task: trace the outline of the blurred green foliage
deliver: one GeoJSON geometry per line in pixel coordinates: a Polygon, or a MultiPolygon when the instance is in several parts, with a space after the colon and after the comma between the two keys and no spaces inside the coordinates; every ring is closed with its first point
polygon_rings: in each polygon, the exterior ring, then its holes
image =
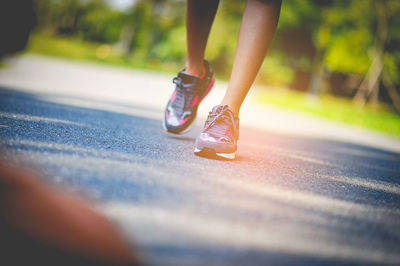
{"type": "MultiPolygon", "coordinates": [[[[353,96],[370,67],[376,43],[378,19],[377,9],[384,4],[387,5],[388,34],[385,46],[384,61],[384,70],[394,86],[399,88],[400,49],[400,0],[283,0],[281,15],[277,33],[256,82],[277,86],[288,87],[297,90],[306,91],[316,64],[323,64],[324,70],[323,92],[349,97],[353,96]]],[[[80,40],[84,43],[105,44],[110,47],[95,52],[93,60],[106,61],[109,56],[112,62],[126,62],[121,64],[133,65],[177,71],[185,64],[185,0],[136,0],[132,8],[123,11],[114,9],[103,0],[36,0],[36,8],[38,19],[36,34],[42,36],[42,42],[46,37],[70,38],[74,40],[80,40]]],[[[241,18],[245,4],[245,0],[222,0],[211,33],[206,54],[220,78],[228,79],[232,65],[241,18]]],[[[391,102],[384,90],[380,90],[382,101],[391,102]]],[[[43,50],[37,45],[32,45],[38,50],[43,50]]]]}

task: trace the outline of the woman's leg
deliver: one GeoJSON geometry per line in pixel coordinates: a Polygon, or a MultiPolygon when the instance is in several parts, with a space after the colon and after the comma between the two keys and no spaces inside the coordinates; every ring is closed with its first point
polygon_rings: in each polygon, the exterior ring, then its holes
{"type": "Polygon", "coordinates": [[[249,89],[252,85],[265,56],[274,34],[277,24],[280,12],[281,0],[247,0],[240,28],[238,42],[232,71],[227,91],[221,105],[228,105],[233,114],[237,117],[242,103],[247,95],[249,89]]]}
{"type": "Polygon", "coordinates": [[[210,30],[219,4],[219,0],[187,0],[187,7],[186,28],[187,32],[187,54],[188,60],[185,72],[196,75],[201,76],[204,70],[203,58],[210,30]]]}
{"type": "Polygon", "coordinates": [[[190,129],[190,125],[194,122],[199,104],[208,93],[214,84],[213,72],[208,62],[204,58],[204,54],[210,30],[219,4],[219,0],[187,0],[187,16],[186,20],[187,36],[187,54],[188,60],[187,65],[184,71],[179,72],[174,81],[176,85],[165,110],[165,114],[164,125],[167,132],[178,134],[183,133],[190,129]]]}

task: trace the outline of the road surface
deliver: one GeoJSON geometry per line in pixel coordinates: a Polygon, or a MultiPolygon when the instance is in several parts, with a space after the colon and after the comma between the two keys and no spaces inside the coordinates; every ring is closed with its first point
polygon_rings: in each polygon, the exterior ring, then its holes
{"type": "Polygon", "coordinates": [[[400,265],[400,141],[389,136],[255,104],[253,93],[246,101],[241,115],[241,131],[237,161],[210,160],[193,155],[194,142],[209,109],[221,99],[225,84],[220,82],[201,106],[197,123],[192,132],[182,136],[169,136],[162,129],[162,111],[172,90],[171,75],[132,70],[33,56],[25,56],[11,59],[8,68],[0,70],[0,135],[2,144],[6,149],[1,158],[21,158],[37,165],[56,183],[67,184],[71,190],[82,189],[95,201],[98,208],[117,223],[122,233],[140,254],[144,265],[400,265]]]}

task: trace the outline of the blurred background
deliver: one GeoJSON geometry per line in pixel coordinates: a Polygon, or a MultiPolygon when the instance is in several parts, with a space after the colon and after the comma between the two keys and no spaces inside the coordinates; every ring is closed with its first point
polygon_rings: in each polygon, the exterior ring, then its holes
{"type": "MultiPolygon", "coordinates": [[[[277,33],[256,82],[257,97],[261,103],[282,107],[368,128],[400,137],[400,76],[400,1],[394,0],[379,1],[375,0],[284,0],[277,33]]],[[[34,0],[33,5],[36,16],[36,24],[27,47],[27,52],[129,67],[175,73],[182,69],[185,63],[185,0],[179,0],[34,0]]],[[[220,80],[227,80],[231,70],[238,32],[245,1],[241,0],[221,1],[209,41],[206,56],[211,62],[220,80]]]]}

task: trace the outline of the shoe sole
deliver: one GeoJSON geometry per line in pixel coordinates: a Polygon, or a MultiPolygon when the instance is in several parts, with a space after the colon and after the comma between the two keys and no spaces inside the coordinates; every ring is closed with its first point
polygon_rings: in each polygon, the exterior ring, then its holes
{"type": "MultiPolygon", "coordinates": [[[[168,131],[168,130],[165,125],[165,123],[166,122],[162,121],[164,130],[169,134],[174,135],[181,135],[186,133],[190,131],[193,127],[197,118],[197,115],[196,117],[188,127],[184,130],[178,133],[168,131]]],[[[206,90],[205,94],[203,96],[200,100],[199,106],[200,105],[202,101],[209,93],[213,87],[215,83],[215,78],[213,78],[208,87],[206,90]]]]}
{"type": "Polygon", "coordinates": [[[163,127],[167,134],[170,134],[171,136],[182,135],[190,131],[194,126],[197,119],[197,116],[188,127],[184,130],[178,133],[168,131],[168,130],[165,125],[165,123],[163,120],[162,123],[163,127]]]}
{"type": "Polygon", "coordinates": [[[230,153],[217,153],[214,149],[208,148],[204,148],[201,150],[197,148],[195,148],[194,151],[195,154],[199,156],[211,158],[216,158],[223,159],[234,160],[236,152],[230,153]]]}

